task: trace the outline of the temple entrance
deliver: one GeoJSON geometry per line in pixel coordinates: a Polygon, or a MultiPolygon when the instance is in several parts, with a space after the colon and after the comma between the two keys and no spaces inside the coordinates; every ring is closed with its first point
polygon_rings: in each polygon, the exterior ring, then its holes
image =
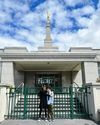
{"type": "Polygon", "coordinates": [[[49,85],[53,88],[57,87],[61,87],[62,86],[61,73],[45,72],[38,72],[40,73],[36,73],[35,78],[35,85],[36,87],[40,87],[45,84],[49,85]]]}

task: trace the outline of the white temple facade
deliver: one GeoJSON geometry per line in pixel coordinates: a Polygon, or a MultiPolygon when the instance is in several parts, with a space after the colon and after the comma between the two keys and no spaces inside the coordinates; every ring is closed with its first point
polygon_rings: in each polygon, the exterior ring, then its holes
{"type": "Polygon", "coordinates": [[[29,86],[38,86],[35,84],[38,84],[47,83],[47,82],[53,86],[68,86],[69,84],[73,84],[73,82],[75,82],[80,86],[82,86],[82,84],[93,83],[94,83],[98,82],[100,73],[100,50],[89,48],[70,48],[69,52],[50,51],[49,49],[49,53],[47,50],[43,52],[39,51],[35,52],[29,52],[26,48],[18,47],[7,47],[5,48],[0,50],[0,80],[1,84],[11,85],[13,86],[17,86],[22,82],[29,86]]]}

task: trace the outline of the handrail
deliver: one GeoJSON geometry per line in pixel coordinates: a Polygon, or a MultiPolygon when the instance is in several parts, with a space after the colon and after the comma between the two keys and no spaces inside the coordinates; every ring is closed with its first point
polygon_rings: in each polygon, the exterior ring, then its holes
{"type": "Polygon", "coordinates": [[[72,83],[74,84],[79,88],[80,88],[79,85],[75,82],[72,83]]]}
{"type": "Polygon", "coordinates": [[[17,90],[22,86],[22,95],[24,91],[24,82],[22,82],[16,87],[16,91],[17,90]]]}
{"type": "Polygon", "coordinates": [[[22,82],[17,86],[17,90],[21,85],[23,88],[24,84],[23,82],[22,82]]]}

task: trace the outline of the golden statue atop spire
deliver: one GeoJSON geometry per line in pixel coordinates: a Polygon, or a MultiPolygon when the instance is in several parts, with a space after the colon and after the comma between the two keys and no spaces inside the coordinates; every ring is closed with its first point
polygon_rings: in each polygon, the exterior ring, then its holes
{"type": "Polygon", "coordinates": [[[50,15],[48,11],[47,12],[47,16],[46,29],[46,35],[45,42],[49,41],[50,43],[51,44],[52,44],[51,41],[52,41],[51,36],[51,32],[50,19],[50,15]]]}
{"type": "Polygon", "coordinates": [[[50,22],[50,14],[47,10],[47,21],[50,22]]]}
{"type": "Polygon", "coordinates": [[[51,32],[51,24],[50,20],[51,22],[50,18],[50,14],[48,10],[50,9],[48,8],[46,8],[46,30],[44,42],[44,46],[42,47],[37,48],[41,51],[58,51],[58,47],[53,47],[52,43],[51,32]]]}

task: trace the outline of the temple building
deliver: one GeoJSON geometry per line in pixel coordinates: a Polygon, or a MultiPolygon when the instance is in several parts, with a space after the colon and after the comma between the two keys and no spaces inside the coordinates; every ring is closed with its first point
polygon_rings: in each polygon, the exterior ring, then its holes
{"type": "Polygon", "coordinates": [[[81,47],[70,48],[68,52],[63,52],[59,51],[58,47],[53,46],[50,29],[50,19],[49,15],[47,15],[46,34],[46,36],[44,40],[44,46],[40,47],[38,47],[38,51],[33,51],[31,52],[26,49],[28,48],[20,47],[5,47],[4,49],[0,49],[0,82],[3,84],[9,84],[14,86],[18,86],[22,81],[27,86],[38,86],[39,84],[43,84],[45,83],[50,84],[53,86],[67,86],[74,83],[75,82],[80,86],[82,86],[82,84],[91,83],[96,83],[97,79],[100,75],[100,70],[99,72],[100,66],[100,62],[99,64],[100,58],[100,50],[98,49],[93,49],[88,47],[84,48],[84,47],[79,48],[81,47]]]}
{"type": "MultiPolygon", "coordinates": [[[[100,107],[100,97],[98,102],[97,104],[98,96],[100,96],[100,86],[99,81],[100,83],[100,49],[95,49],[88,47],[74,47],[70,48],[68,52],[61,51],[60,52],[58,47],[54,46],[52,40],[51,36],[50,19],[49,15],[47,15],[46,31],[46,35],[44,41],[44,46],[42,46],[38,47],[38,51],[28,51],[27,48],[21,47],[5,47],[4,49],[0,49],[0,98],[1,96],[0,103],[0,107],[4,107],[0,109],[2,116],[1,114],[1,119],[3,119],[6,111],[7,107],[6,105],[7,101],[4,95],[6,90],[5,87],[13,87],[17,88],[23,82],[25,87],[33,88],[37,88],[44,84],[48,84],[49,85],[53,88],[57,87],[60,88],[68,87],[72,85],[80,87],[87,86],[91,85],[89,90],[91,91],[92,95],[89,96],[88,100],[91,99],[88,103],[89,106],[90,104],[89,111],[91,115],[92,113],[92,118],[96,120],[100,119],[99,118],[97,112],[98,114],[98,110],[100,107]],[[1,102],[1,99],[4,99],[4,102],[1,102]]],[[[67,110],[65,113],[66,114],[67,110]]]]}

